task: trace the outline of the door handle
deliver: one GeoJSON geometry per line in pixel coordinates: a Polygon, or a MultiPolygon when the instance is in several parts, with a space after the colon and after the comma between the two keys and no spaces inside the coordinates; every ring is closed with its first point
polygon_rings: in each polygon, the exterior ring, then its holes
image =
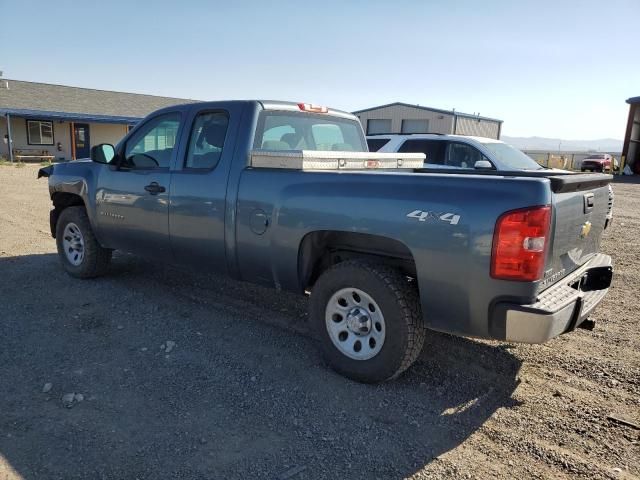
{"type": "Polygon", "coordinates": [[[153,182],[143,188],[151,194],[154,195],[165,192],[166,191],[165,187],[164,187],[160,185],[156,182],[153,182]]]}

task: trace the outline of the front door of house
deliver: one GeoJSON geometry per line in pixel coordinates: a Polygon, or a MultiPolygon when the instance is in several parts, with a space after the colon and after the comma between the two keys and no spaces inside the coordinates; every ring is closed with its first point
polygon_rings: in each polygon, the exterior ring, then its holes
{"type": "Polygon", "coordinates": [[[75,147],[75,159],[90,158],[90,141],[89,124],[74,123],[73,139],[75,147]]]}

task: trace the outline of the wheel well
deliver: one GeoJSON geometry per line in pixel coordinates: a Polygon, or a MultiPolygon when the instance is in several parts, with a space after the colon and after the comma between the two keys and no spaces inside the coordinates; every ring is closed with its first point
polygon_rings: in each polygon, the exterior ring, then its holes
{"type": "Polygon", "coordinates": [[[408,247],[398,240],[376,235],[360,233],[337,231],[318,231],[307,234],[303,239],[300,246],[298,260],[299,277],[303,290],[311,287],[325,270],[338,263],[353,259],[363,259],[397,268],[409,277],[416,277],[415,261],[408,247]]]}
{"type": "Polygon", "coordinates": [[[63,192],[53,193],[52,199],[54,207],[61,210],[70,206],[85,206],[83,199],[79,195],[71,193],[63,192]]]}
{"type": "Polygon", "coordinates": [[[85,204],[82,198],[76,194],[64,192],[58,192],[53,194],[52,199],[54,207],[50,215],[50,226],[52,237],[56,239],[56,227],[59,216],[63,210],[71,206],[81,206],[85,207],[85,204]]]}

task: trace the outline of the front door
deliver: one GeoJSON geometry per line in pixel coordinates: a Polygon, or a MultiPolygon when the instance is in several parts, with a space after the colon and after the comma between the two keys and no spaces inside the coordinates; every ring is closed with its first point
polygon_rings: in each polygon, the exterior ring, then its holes
{"type": "Polygon", "coordinates": [[[101,171],[96,196],[96,207],[99,238],[105,247],[118,249],[159,259],[169,259],[170,253],[168,226],[168,215],[170,180],[170,165],[175,153],[175,146],[180,124],[180,113],[176,111],[152,117],[139,127],[119,150],[114,165],[105,165],[101,171]]]}
{"type": "Polygon", "coordinates": [[[89,124],[74,123],[73,132],[73,138],[75,155],[75,159],[90,158],[90,139],[89,124]]]}

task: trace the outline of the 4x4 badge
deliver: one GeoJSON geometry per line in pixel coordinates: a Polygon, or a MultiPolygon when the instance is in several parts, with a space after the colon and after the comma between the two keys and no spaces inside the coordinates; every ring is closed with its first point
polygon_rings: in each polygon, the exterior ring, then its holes
{"type": "Polygon", "coordinates": [[[440,220],[448,223],[451,225],[457,225],[461,217],[459,215],[451,213],[439,213],[417,210],[411,212],[406,215],[409,218],[413,218],[417,219],[422,222],[426,221],[427,219],[440,220]]]}

